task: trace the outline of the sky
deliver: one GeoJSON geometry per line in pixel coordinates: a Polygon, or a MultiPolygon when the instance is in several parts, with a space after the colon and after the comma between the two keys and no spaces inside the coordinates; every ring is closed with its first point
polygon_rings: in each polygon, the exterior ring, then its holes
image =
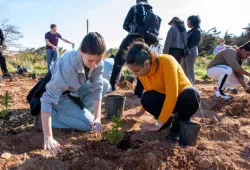
{"type": "MultiPolygon", "coordinates": [[[[79,46],[83,37],[87,34],[86,24],[87,18],[89,21],[89,31],[93,32],[93,31],[101,33],[105,39],[108,48],[118,48],[123,38],[126,37],[127,33],[122,27],[125,18],[131,6],[135,5],[136,0],[0,0],[0,23],[5,19],[9,19],[9,24],[17,25],[25,37],[19,41],[24,48],[37,48],[45,45],[45,41],[44,36],[46,32],[50,31],[50,24],[55,23],[57,26],[58,31],[63,37],[79,46]]],[[[250,22],[249,14],[250,4],[250,0],[239,0],[234,2],[227,0],[154,0],[149,0],[149,4],[153,6],[154,12],[162,18],[162,23],[160,33],[160,37],[164,39],[160,44],[164,44],[167,33],[169,29],[168,23],[172,17],[177,16],[183,20],[186,21],[190,15],[199,15],[201,19],[201,30],[208,30],[216,26],[218,31],[222,31],[221,37],[227,30],[235,35],[239,35],[243,32],[242,28],[247,26],[250,22]]],[[[71,45],[60,41],[58,46],[71,50],[71,45]]]]}

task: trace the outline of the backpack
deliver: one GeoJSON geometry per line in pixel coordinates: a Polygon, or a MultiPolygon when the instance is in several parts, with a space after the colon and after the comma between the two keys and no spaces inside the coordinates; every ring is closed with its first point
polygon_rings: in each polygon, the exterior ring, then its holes
{"type": "Polygon", "coordinates": [[[137,20],[136,21],[137,26],[138,28],[138,32],[143,39],[149,44],[152,44],[158,41],[158,37],[162,19],[158,16],[151,10],[146,10],[146,8],[142,5],[137,5],[135,9],[135,19],[139,19],[142,17],[138,17],[140,11],[144,12],[141,14],[145,16],[142,18],[142,22],[137,20]]]}

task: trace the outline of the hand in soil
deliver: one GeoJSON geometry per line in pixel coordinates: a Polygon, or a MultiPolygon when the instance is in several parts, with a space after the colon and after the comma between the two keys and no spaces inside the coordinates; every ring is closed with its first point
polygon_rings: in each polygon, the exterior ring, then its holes
{"type": "Polygon", "coordinates": [[[103,130],[102,127],[101,121],[98,119],[97,119],[93,121],[92,127],[92,131],[97,133],[100,134],[101,134],[103,130]]]}
{"type": "Polygon", "coordinates": [[[152,132],[157,131],[162,127],[157,126],[154,124],[142,124],[141,126],[142,132],[151,131],[152,132]]]}
{"type": "Polygon", "coordinates": [[[51,153],[56,153],[60,152],[61,154],[61,151],[62,153],[61,146],[57,141],[52,138],[54,137],[49,136],[45,136],[44,139],[44,150],[47,150],[51,153]]]}

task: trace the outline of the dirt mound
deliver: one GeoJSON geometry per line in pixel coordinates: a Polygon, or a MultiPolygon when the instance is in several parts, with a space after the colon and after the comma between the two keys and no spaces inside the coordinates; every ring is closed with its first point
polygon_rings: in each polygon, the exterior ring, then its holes
{"type": "MultiPolygon", "coordinates": [[[[41,132],[35,131],[32,126],[34,117],[30,116],[28,107],[25,96],[36,82],[30,78],[22,77],[12,81],[6,81],[1,84],[1,94],[8,90],[13,97],[14,102],[9,115],[5,120],[0,119],[0,155],[7,153],[11,154],[9,159],[0,158],[0,169],[60,169],[65,170],[72,169],[90,169],[94,170],[107,169],[141,170],[168,169],[203,169],[207,168],[212,170],[219,169],[237,170],[238,169],[250,169],[250,136],[249,97],[241,92],[230,101],[223,101],[212,98],[213,92],[213,86],[208,84],[195,85],[200,90],[202,98],[201,108],[192,120],[200,124],[202,128],[199,135],[196,147],[181,147],[177,144],[174,144],[167,141],[167,136],[169,132],[169,127],[158,132],[153,132],[141,133],[140,126],[143,123],[154,123],[155,121],[152,116],[146,114],[139,118],[124,117],[125,125],[122,129],[127,132],[123,141],[119,147],[110,144],[101,137],[94,134],[81,132],[70,129],[53,129],[53,136],[63,147],[63,153],[59,154],[50,154],[42,149],[43,136],[41,132]]],[[[127,98],[125,106],[124,116],[135,113],[140,109],[140,99],[127,98]]],[[[120,84],[120,88],[125,89],[117,92],[122,93],[134,88],[129,82],[125,81],[120,84]]],[[[102,120],[104,131],[111,129],[112,122],[106,118],[102,120]]]]}
{"type": "Polygon", "coordinates": [[[130,82],[125,80],[126,81],[119,82],[119,84],[118,85],[121,90],[133,90],[133,86],[130,82]]]}

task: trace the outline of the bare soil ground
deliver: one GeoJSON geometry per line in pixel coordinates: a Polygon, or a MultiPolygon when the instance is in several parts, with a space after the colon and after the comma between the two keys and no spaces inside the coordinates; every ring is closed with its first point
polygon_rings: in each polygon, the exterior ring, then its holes
{"type": "MultiPolygon", "coordinates": [[[[73,130],[53,129],[55,139],[64,146],[64,150],[62,154],[50,154],[49,152],[42,150],[43,134],[33,129],[33,122],[34,118],[29,114],[29,107],[26,101],[26,96],[37,81],[26,76],[24,77],[15,77],[11,80],[5,80],[0,85],[0,95],[3,95],[6,90],[8,90],[14,101],[7,119],[0,119],[0,169],[43,170],[54,170],[75,169],[107,170],[120,169],[129,170],[133,169],[140,170],[146,170],[157,169],[161,170],[170,169],[209,169],[213,170],[222,169],[250,169],[250,96],[241,91],[229,101],[221,101],[213,98],[213,84],[205,82],[199,82],[195,86],[200,90],[202,98],[201,108],[191,120],[200,123],[202,127],[198,139],[197,147],[181,147],[177,144],[170,143],[165,139],[170,129],[165,129],[159,132],[141,133],[140,128],[141,123],[147,123],[156,121],[148,114],[147,114],[138,119],[132,118],[124,118],[125,124],[122,130],[126,131],[126,136],[120,149],[115,146],[108,144],[103,138],[91,133],[86,133],[73,130]]],[[[140,108],[140,99],[127,98],[125,108],[124,116],[130,114],[135,113],[140,108]]],[[[123,94],[133,87],[126,82],[120,84],[122,88],[116,93],[123,94]]],[[[111,128],[112,124],[111,121],[104,118],[103,123],[105,131],[111,128]]]]}

